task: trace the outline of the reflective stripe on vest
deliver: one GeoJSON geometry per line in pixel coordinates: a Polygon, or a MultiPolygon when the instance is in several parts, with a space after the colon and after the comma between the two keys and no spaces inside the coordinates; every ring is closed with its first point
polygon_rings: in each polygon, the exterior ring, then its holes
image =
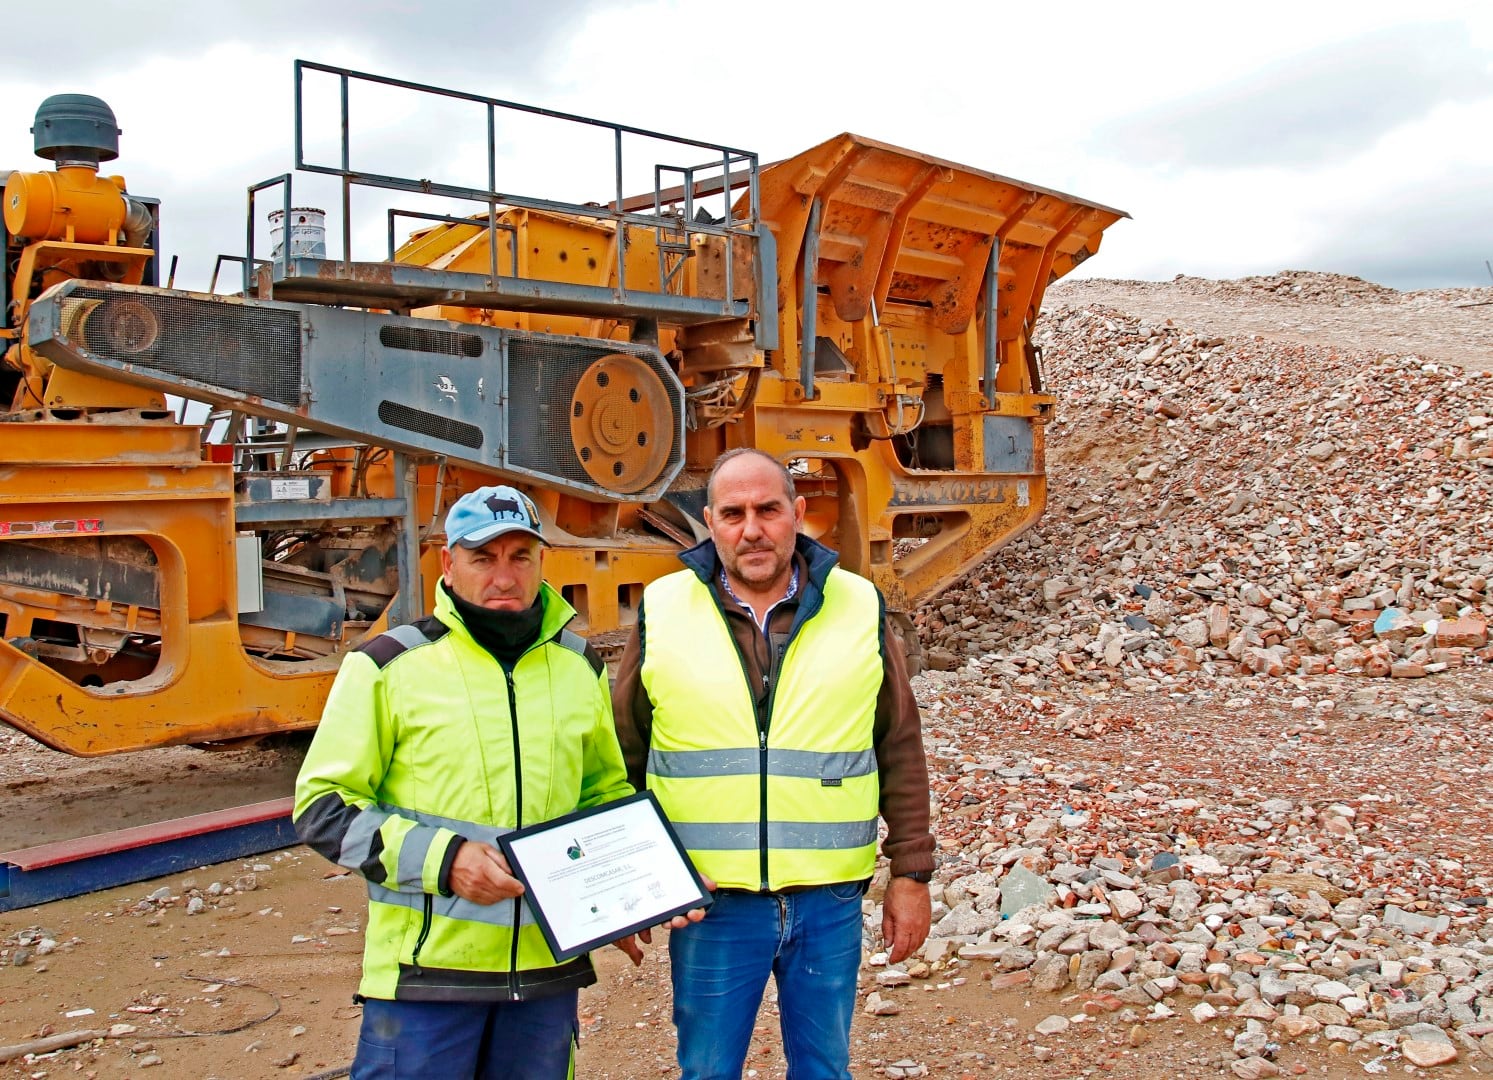
{"type": "MultiPolygon", "coordinates": [[[[480,904],[455,896],[431,895],[433,915],[471,922],[477,922],[512,929],[514,904],[507,900],[491,904],[480,904]]],[[[395,891],[369,881],[366,886],[370,901],[419,910],[423,910],[426,894],[395,891]]],[[[522,913],[520,920],[521,926],[530,926],[538,924],[526,899],[521,905],[522,913]]]]}
{"type": "Polygon", "coordinates": [[[876,699],[884,676],[880,648],[880,603],[874,585],[846,571],[833,569],[826,580],[822,608],[802,626],[788,647],[779,672],[765,748],[759,741],[755,707],[730,630],[711,590],[688,570],[656,580],[645,591],[646,620],[642,682],[654,706],[647,780],[699,869],[725,887],[756,889],[852,880],[871,876],[875,863],[879,786],[873,742],[876,699]]]}
{"type": "MultiPolygon", "coordinates": [[[[770,848],[814,848],[827,850],[857,848],[874,843],[877,838],[877,819],[866,821],[840,822],[796,822],[768,821],[768,840],[770,848]]],[[[738,824],[675,822],[675,829],[685,847],[690,850],[701,849],[729,850],[758,849],[760,840],[760,826],[757,822],[738,824]]]]}
{"type": "MultiPolygon", "coordinates": [[[[756,775],[760,770],[760,752],[756,747],[713,750],[668,752],[651,749],[647,769],[650,774],[666,777],[695,777],[746,774],[756,775]]],[[[770,747],[767,754],[767,773],[773,775],[837,779],[874,774],[877,770],[875,752],[869,749],[855,752],[821,752],[770,747]]]]}
{"type": "Polygon", "coordinates": [[[389,637],[398,642],[405,651],[431,643],[430,639],[416,626],[409,624],[402,624],[383,632],[389,637]]]}

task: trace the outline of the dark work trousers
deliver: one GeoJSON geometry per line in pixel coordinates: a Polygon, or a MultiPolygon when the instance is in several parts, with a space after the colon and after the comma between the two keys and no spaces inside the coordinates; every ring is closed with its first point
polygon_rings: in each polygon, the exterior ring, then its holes
{"type": "Polygon", "coordinates": [[[429,1080],[435,1078],[486,1080],[564,1080],[573,1075],[573,1056],[576,1043],[578,990],[530,1001],[487,1003],[367,1000],[350,1080],[429,1080]]]}

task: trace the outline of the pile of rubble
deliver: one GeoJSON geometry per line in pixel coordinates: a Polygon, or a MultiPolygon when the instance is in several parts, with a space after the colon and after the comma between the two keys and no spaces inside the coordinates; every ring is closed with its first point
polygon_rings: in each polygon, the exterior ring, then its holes
{"type": "MultiPolygon", "coordinates": [[[[1145,1025],[1186,1015],[1193,1023],[1227,1030],[1229,1044],[1211,1057],[1243,1078],[1273,1075],[1280,1070],[1270,1063],[1284,1044],[1302,1039],[1372,1056],[1394,1053],[1418,1067],[1450,1063],[1465,1054],[1493,1056],[1493,926],[1472,933],[1459,925],[1455,943],[1436,943],[1467,916],[1431,916],[1347,893],[1317,874],[1252,872],[1245,849],[1216,855],[1156,853],[1143,861],[1101,857],[1088,862],[1055,862],[1041,852],[1016,847],[999,853],[991,865],[1010,869],[973,874],[942,886],[936,908],[939,920],[918,964],[926,971],[957,961],[987,962],[991,986],[1069,995],[1073,1015],[1055,1014],[1036,1025],[1036,1034],[1046,1038],[1110,1013],[1129,1027],[1132,1046],[1150,1038],[1145,1025]]],[[[895,987],[924,972],[898,967],[878,973],[878,988],[895,987]]],[[[1300,809],[1289,800],[1270,800],[1259,811],[1281,822],[1300,809]]],[[[884,1014],[897,1006],[876,991],[867,999],[867,1010],[884,1014]]]]}
{"type": "Polygon", "coordinates": [[[1149,325],[1110,309],[1080,307],[1046,314],[1037,338],[1060,413],[1046,431],[1050,505],[1041,522],[917,614],[929,666],[948,671],[970,663],[1027,691],[1093,693],[1117,684],[1142,693],[1214,676],[1348,673],[1415,678],[1490,659],[1487,619],[1493,615],[1493,372],[1470,373],[1405,356],[1348,355],[1324,346],[1200,337],[1167,325],[1149,325]]]}
{"type": "MultiPolygon", "coordinates": [[[[1401,291],[1354,276],[1315,271],[1283,270],[1273,274],[1219,280],[1180,274],[1163,285],[1170,295],[1180,293],[1211,296],[1242,303],[1256,303],[1263,299],[1273,303],[1284,301],[1310,305],[1346,307],[1364,304],[1414,307],[1445,304],[1478,304],[1493,301],[1493,287],[1459,287],[1401,291]]],[[[1102,284],[1154,289],[1159,283],[1134,280],[1106,280],[1102,284]]],[[[1081,291],[1090,283],[1085,280],[1066,281],[1058,292],[1065,293],[1081,291]]]]}
{"type": "MultiPolygon", "coordinates": [[[[1032,1053],[1047,1061],[1093,1024],[1137,1047],[1161,1024],[1195,1025],[1217,1041],[1191,1064],[1226,1069],[1241,1077],[1274,1075],[1287,1046],[1423,1065],[1493,1058],[1493,880],[1485,789],[1493,767],[1484,748],[1493,681],[1483,669],[1443,701],[1404,693],[1419,684],[1395,683],[1399,698],[1331,731],[1335,686],[1292,702],[1302,722],[1285,726],[1268,694],[1217,695],[1212,703],[1165,701],[1118,713],[1108,738],[1052,743],[1050,708],[958,673],[927,673],[919,681],[939,843],[933,935],[912,963],[874,970],[864,1008],[875,1016],[899,1012],[898,986],[929,987],[982,976],[996,989],[1028,988],[1061,1010],[1035,1025],[1032,1053]]],[[[873,943],[881,912],[870,909],[867,938],[873,943]]]]}
{"type": "MultiPolygon", "coordinates": [[[[1404,295],[1397,290],[1353,276],[1298,270],[1284,270],[1277,273],[1215,282],[1208,280],[1205,284],[1221,295],[1243,295],[1254,299],[1262,295],[1306,303],[1344,305],[1366,303],[1397,304],[1404,295]]],[[[1187,279],[1202,286],[1206,279],[1187,279]]]]}
{"type": "MultiPolygon", "coordinates": [[[[1251,336],[1212,338],[1080,303],[1045,314],[1038,338],[1059,417],[1046,429],[1050,506],[1039,524],[917,613],[930,671],[919,680],[940,844],[934,935],[913,963],[877,973],[867,1011],[894,1012],[902,983],[981,971],[993,986],[1048,991],[1062,1010],[1034,1026],[1038,1060],[1094,1023],[1125,1023],[1136,1046],[1164,1019],[1218,1033],[1218,1049],[1195,1061],[1247,1077],[1276,1075],[1282,1047],[1300,1043],[1363,1056],[1367,1072],[1493,1058],[1493,852],[1486,800],[1493,679],[1488,631],[1493,600],[1493,377],[1403,355],[1380,356],[1251,336]]],[[[1197,283],[1199,288],[1329,305],[1391,304],[1401,295],[1351,279],[1286,272],[1269,278],[1197,283]]]]}

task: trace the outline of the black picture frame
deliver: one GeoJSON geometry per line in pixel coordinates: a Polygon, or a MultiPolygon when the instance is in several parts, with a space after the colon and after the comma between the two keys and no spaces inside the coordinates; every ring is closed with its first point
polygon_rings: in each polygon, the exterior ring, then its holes
{"type": "Polygon", "coordinates": [[[499,836],[497,842],[514,874],[525,886],[524,896],[552,953],[558,962],[564,962],[630,934],[657,926],[692,909],[709,907],[713,898],[653,793],[646,790],[624,798],[572,813],[499,836]],[[559,844],[574,833],[576,824],[640,804],[646,804],[656,816],[658,824],[693,882],[697,893],[684,902],[646,913],[620,927],[610,928],[594,937],[567,945],[559,941],[550,917],[545,911],[545,900],[553,903],[556,896],[539,894],[548,892],[548,885],[536,888],[519,849],[529,842],[555,833],[559,844]]]}

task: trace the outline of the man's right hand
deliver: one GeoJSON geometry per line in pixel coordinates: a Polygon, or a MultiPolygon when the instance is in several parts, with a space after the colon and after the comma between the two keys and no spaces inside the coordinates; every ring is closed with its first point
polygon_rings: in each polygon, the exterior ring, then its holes
{"type": "Polygon", "coordinates": [[[483,842],[465,841],[458,848],[450,869],[449,882],[453,894],[475,903],[487,905],[522,895],[525,890],[521,882],[513,876],[504,856],[497,848],[483,842]]]}

